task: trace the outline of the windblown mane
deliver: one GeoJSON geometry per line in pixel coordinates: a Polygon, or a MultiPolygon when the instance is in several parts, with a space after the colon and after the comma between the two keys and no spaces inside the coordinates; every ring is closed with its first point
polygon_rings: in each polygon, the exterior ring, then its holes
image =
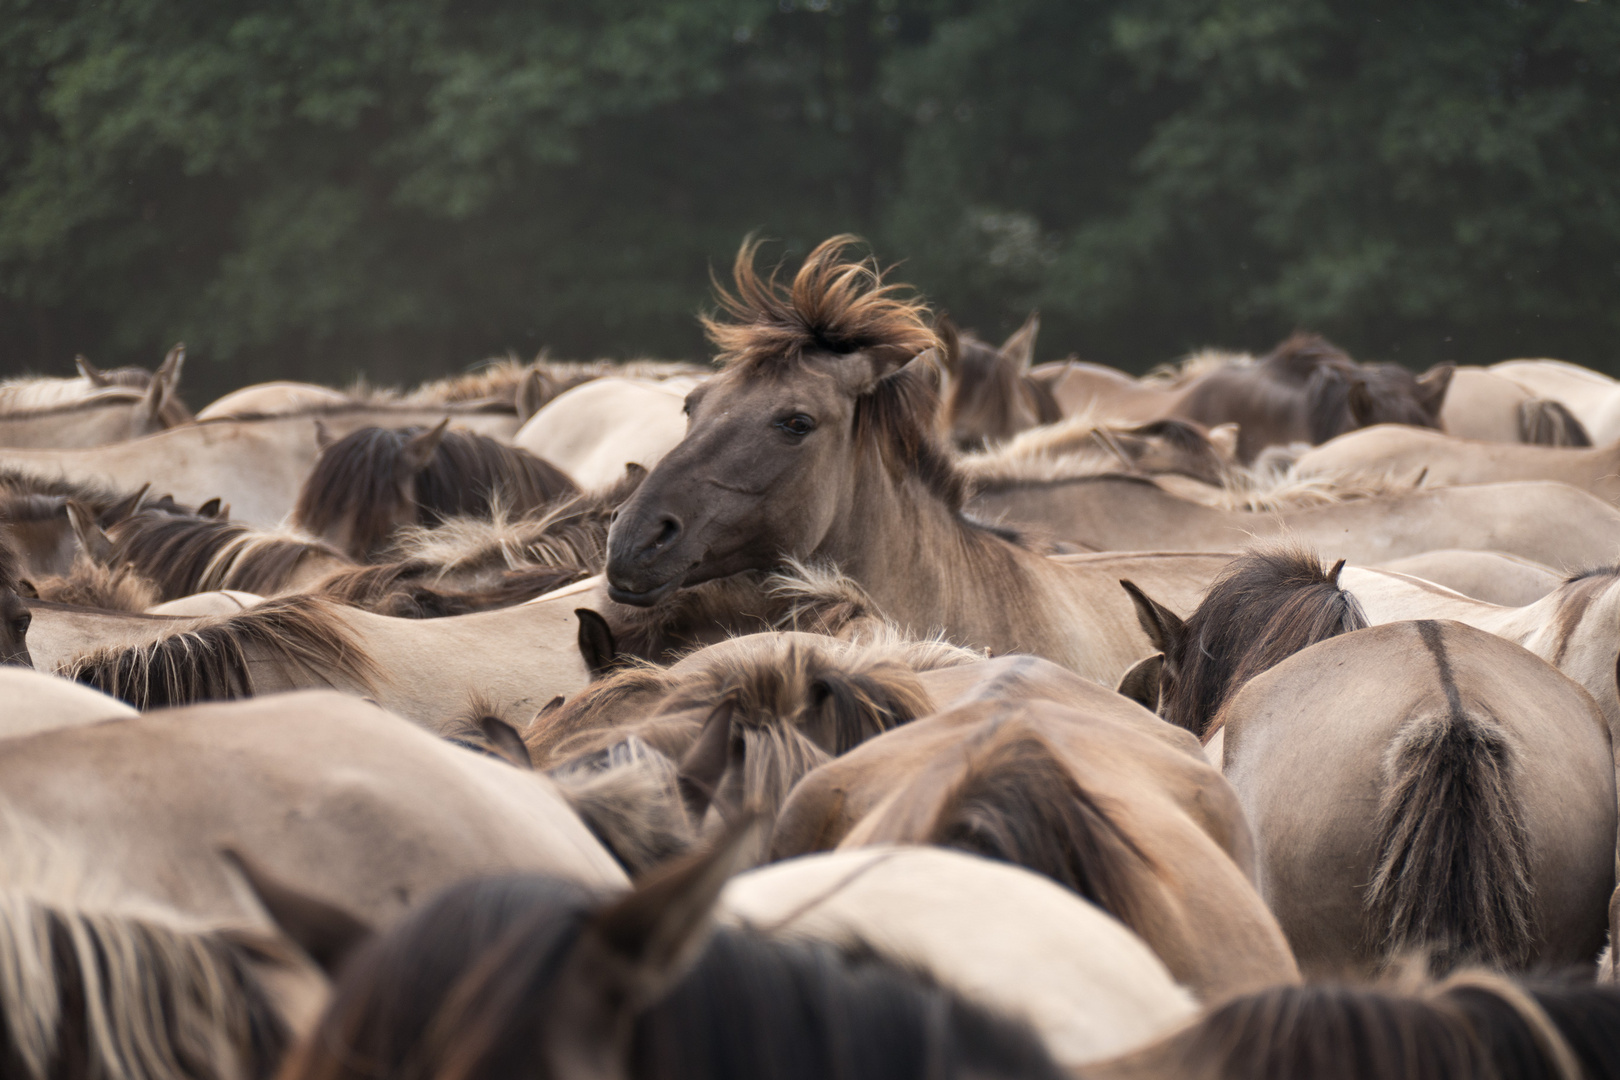
{"type": "Polygon", "coordinates": [[[960,510],[965,498],[965,487],[937,433],[940,404],[937,370],[902,365],[925,350],[941,345],[922,301],[903,296],[903,287],[884,283],[880,267],[871,258],[857,260],[846,254],[857,239],[839,235],[821,243],[807,257],[789,286],[781,285],[776,269],[762,279],[754,266],[759,242],[750,239],[742,245],[734,265],[735,293],[714,284],[722,311],[732,322],[705,316],[702,322],[724,366],[769,374],[788,371],[826,354],[841,355],[863,352],[872,358],[875,372],[892,371],[856,400],[854,429],[857,440],[874,445],[894,471],[914,474],[954,510],[960,510]]]}
{"type": "Polygon", "coordinates": [[[269,1076],[292,1039],[286,1023],[271,1004],[251,965],[263,955],[282,955],[283,947],[266,935],[253,935],[253,948],[245,947],[241,933],[230,936],[190,926],[178,919],[43,900],[9,887],[0,893],[0,1013],[5,1019],[0,1045],[0,1069],[5,1075],[40,1080],[62,1075],[219,1080],[269,1076]],[[79,1062],[82,1072],[62,1071],[63,1062],[79,1062]]]}
{"type": "Polygon", "coordinates": [[[731,730],[743,742],[744,800],[774,812],[794,782],[814,767],[880,733],[924,714],[933,708],[915,673],[979,660],[976,654],[927,642],[893,642],[871,645],[762,636],[720,646],[712,654],[698,653],[678,669],[638,664],[596,683],[556,711],[540,718],[528,739],[534,759],[566,763],[571,757],[598,752],[623,739],[631,728],[654,749],[678,759],[703,720],[722,708],[729,710],[731,730]],[[802,729],[813,724],[826,727],[834,743],[831,753],[805,736],[802,729]]]}
{"type": "Polygon", "coordinates": [[[153,582],[128,563],[113,567],[96,563],[81,554],[75,561],[68,574],[44,578],[34,582],[38,598],[49,602],[114,611],[140,613],[160,602],[158,591],[153,582]]]}
{"type": "Polygon", "coordinates": [[[125,647],[103,648],[69,660],[56,673],[91,686],[142,710],[253,696],[254,691],[248,651],[327,681],[336,677],[366,691],[372,687],[376,672],[371,659],[328,603],[312,597],[296,596],[266,602],[241,613],[210,619],[195,628],[169,633],[152,642],[125,647]]]}
{"type": "Polygon", "coordinates": [[[543,507],[554,500],[578,493],[574,485],[561,471],[533,455],[480,434],[452,429],[445,431],[426,466],[413,473],[401,459],[407,443],[426,429],[413,427],[403,429],[363,428],[326,447],[300,491],[291,521],[315,534],[330,535],[341,520],[350,519],[356,552],[371,552],[383,544],[401,517],[399,481],[409,477],[416,507],[410,518],[422,524],[460,515],[487,515],[496,503],[521,513],[543,507]]]}
{"type": "Polygon", "coordinates": [[[1176,672],[1160,708],[1165,719],[1203,737],[1220,708],[1244,683],[1312,644],[1369,625],[1356,599],[1337,584],[1342,561],[1327,571],[1314,553],[1297,547],[1283,546],[1247,552],[1236,559],[1214,580],[1200,605],[1187,620],[1177,655],[1166,656],[1166,666],[1176,672]]]}
{"type": "Polygon", "coordinates": [[[109,535],[114,543],[105,560],[111,566],[133,565],[139,573],[156,584],[163,602],[211,590],[231,589],[269,596],[282,590],[307,559],[317,556],[350,563],[348,557],[324,542],[294,530],[267,530],[225,519],[142,510],[111,527],[109,535]]]}
{"type": "Polygon", "coordinates": [[[403,558],[422,560],[439,568],[441,573],[513,571],[544,567],[601,569],[605,563],[607,533],[614,511],[637,490],[647,472],[638,465],[627,470],[626,477],[605,490],[568,497],[529,515],[517,515],[499,502],[492,503],[488,517],[451,517],[432,526],[407,526],[398,532],[392,548],[403,558]]]}

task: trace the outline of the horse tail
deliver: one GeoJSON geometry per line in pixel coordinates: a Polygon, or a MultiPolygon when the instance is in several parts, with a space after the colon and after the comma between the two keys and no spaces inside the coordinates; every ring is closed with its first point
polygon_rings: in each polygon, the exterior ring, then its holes
{"type": "Polygon", "coordinates": [[[1363,901],[1371,935],[1387,957],[1407,950],[1426,950],[1437,969],[1468,961],[1507,966],[1522,964],[1530,955],[1533,933],[1528,843],[1520,803],[1512,783],[1514,750],[1502,728],[1487,718],[1468,715],[1454,698],[1445,713],[1417,716],[1397,732],[1384,761],[1385,782],[1378,811],[1375,870],[1363,901]]]}
{"type": "Polygon", "coordinates": [[[944,796],[926,841],[1027,868],[1062,884],[1135,929],[1141,926],[1141,906],[1131,877],[1148,861],[1136,843],[1123,831],[1097,797],[1083,787],[1044,739],[1026,731],[1004,728],[986,744],[974,750],[965,770],[944,796]]]}
{"type": "Polygon", "coordinates": [[[1517,412],[1519,435],[1521,443],[1550,446],[1589,447],[1593,445],[1590,436],[1578,418],[1562,402],[1545,398],[1534,398],[1519,404],[1517,412]]]}

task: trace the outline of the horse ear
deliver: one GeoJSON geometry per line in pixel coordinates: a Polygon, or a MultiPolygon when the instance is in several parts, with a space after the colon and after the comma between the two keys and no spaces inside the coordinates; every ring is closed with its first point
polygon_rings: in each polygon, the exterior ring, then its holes
{"type": "Polygon", "coordinates": [[[141,509],[145,501],[151,486],[150,482],[144,484],[137,491],[110,507],[96,519],[104,526],[110,526],[122,521],[141,509]]]}
{"type": "Polygon", "coordinates": [[[1122,676],[1116,689],[1117,693],[1136,702],[1156,714],[1159,708],[1162,676],[1164,665],[1164,655],[1161,651],[1139,661],[1122,676]]]}
{"type": "Polygon", "coordinates": [[[545,375],[539,368],[531,368],[525,374],[518,384],[514,402],[519,424],[526,422],[542,408],[548,399],[549,384],[545,375]]]}
{"type": "Polygon", "coordinates": [[[999,353],[1022,372],[1027,372],[1033,365],[1033,359],[1040,323],[1038,312],[1032,311],[1022,326],[1009,337],[1000,348],[999,353]]]}
{"type": "Polygon", "coordinates": [[[601,677],[612,670],[619,655],[614,634],[606,619],[593,609],[581,608],[575,610],[578,626],[577,637],[579,650],[593,678],[601,677]]]}
{"type": "Polygon", "coordinates": [[[1456,369],[1454,364],[1447,363],[1434,366],[1417,379],[1419,389],[1418,398],[1420,406],[1431,418],[1438,419],[1449,386],[1456,369]]]}
{"type": "Polygon", "coordinates": [[[314,419],[315,438],[318,451],[324,452],[336,441],[327,427],[319,417],[314,419]]]}
{"type": "Polygon", "coordinates": [[[532,758],[521,736],[513,726],[502,718],[486,714],[478,717],[476,723],[490,745],[501,757],[520,769],[532,770],[534,766],[532,758]]]}
{"type": "Polygon", "coordinates": [[[948,314],[941,312],[936,321],[934,330],[941,343],[940,354],[940,362],[945,371],[954,378],[960,374],[960,335],[957,327],[948,314]]]}
{"type": "Polygon", "coordinates": [[[313,896],[275,878],[233,848],[225,847],[218,851],[222,858],[240,873],[272,920],[293,941],[329,976],[335,975],[345,959],[361,944],[373,935],[373,928],[345,910],[313,896]]]}
{"type": "Polygon", "coordinates": [[[215,496],[199,506],[196,512],[198,516],[206,518],[219,518],[222,507],[221,497],[215,496]]]}
{"type": "Polygon", "coordinates": [[[637,1011],[661,997],[694,964],[707,944],[713,925],[712,912],[726,881],[755,860],[763,829],[757,815],[728,830],[711,850],[650,871],[630,894],[594,914],[590,919],[580,945],[615,962],[622,1002],[637,1011]]]}
{"type": "Polygon", "coordinates": [[[445,417],[439,424],[410,438],[401,449],[400,458],[401,467],[408,474],[414,474],[421,471],[427,467],[445,437],[449,422],[449,417],[445,417]]]}
{"type": "Polygon", "coordinates": [[[1120,584],[1132,599],[1140,625],[1152,643],[1166,658],[1167,665],[1170,658],[1178,656],[1185,637],[1185,625],[1182,619],[1161,604],[1149,597],[1133,582],[1127,579],[1121,579],[1120,584]]]}
{"type": "Polygon", "coordinates": [[[75,357],[76,367],[80,375],[96,388],[104,388],[111,385],[111,382],[104,373],[91,364],[86,357],[81,354],[75,357]]]}
{"type": "Polygon", "coordinates": [[[146,411],[150,419],[156,420],[176,390],[185,358],[185,347],[183,343],[178,343],[171,348],[149,383],[145,398],[146,411]]]}
{"type": "Polygon", "coordinates": [[[694,821],[702,821],[718,788],[730,759],[731,723],[736,706],[728,697],[717,705],[706,720],[698,736],[680,762],[677,773],[677,784],[688,811],[694,821]]]}
{"type": "Polygon", "coordinates": [[[1208,430],[1207,437],[1212,447],[1224,461],[1236,461],[1240,432],[1240,424],[1233,422],[1220,424],[1208,430]]]}
{"type": "Polygon", "coordinates": [[[105,563],[111,552],[112,542],[107,534],[97,522],[94,513],[76,500],[69,500],[66,504],[66,513],[80,548],[93,563],[105,563]]]}

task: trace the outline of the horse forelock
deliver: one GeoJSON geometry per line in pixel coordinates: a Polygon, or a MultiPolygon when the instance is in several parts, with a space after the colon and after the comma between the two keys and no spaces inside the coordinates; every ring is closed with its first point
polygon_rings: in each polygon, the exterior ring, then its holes
{"type": "Polygon", "coordinates": [[[820,243],[807,257],[787,288],[780,283],[778,267],[762,278],[754,265],[760,242],[751,238],[743,243],[734,264],[735,293],[715,283],[720,308],[733,322],[705,316],[703,324],[725,367],[790,366],[815,353],[848,354],[863,351],[888,351],[904,359],[940,344],[929,322],[927,306],[902,286],[883,283],[883,271],[873,258],[853,259],[848,250],[859,242],[854,236],[839,235],[820,243]]]}
{"type": "Polygon", "coordinates": [[[1167,720],[1202,736],[1219,710],[1244,683],[1307,647],[1347,631],[1367,627],[1367,619],[1355,597],[1337,584],[1337,572],[1325,569],[1313,551],[1288,545],[1251,551],[1237,558],[1213,581],[1197,609],[1187,618],[1179,655],[1167,658],[1176,673],[1161,710],[1167,720]]]}
{"type": "Polygon", "coordinates": [[[706,316],[702,322],[725,367],[749,375],[786,375],[821,356],[866,353],[872,361],[875,383],[855,400],[856,437],[876,444],[893,470],[910,472],[956,511],[965,500],[965,487],[939,437],[939,373],[907,364],[913,357],[941,345],[925,305],[902,286],[885,284],[881,268],[871,259],[851,259],[847,250],[857,242],[852,236],[836,236],[817,246],[798,270],[790,287],[783,287],[775,270],[762,278],[754,265],[758,242],[745,241],[734,264],[735,293],[715,283],[721,310],[731,321],[706,316]]]}

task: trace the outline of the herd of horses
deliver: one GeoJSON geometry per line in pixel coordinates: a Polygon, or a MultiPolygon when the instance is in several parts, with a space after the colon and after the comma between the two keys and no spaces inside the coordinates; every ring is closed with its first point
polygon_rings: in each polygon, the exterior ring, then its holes
{"type": "Polygon", "coordinates": [[[504,362],[406,391],[259,383],[191,412],[178,395],[183,348],[160,365],[0,384],[0,1073],[37,1080],[492,1080],[508,1078],[1620,1078],[1620,979],[1614,959],[1620,690],[1620,381],[1554,360],[1410,371],[1356,361],[1317,335],[1295,334],[1266,356],[1205,352],[1141,378],[1079,360],[1035,364],[1035,316],[998,348],[960,330],[835,237],[790,274],[760,271],[750,242],[706,325],[714,364],[504,362]]]}

